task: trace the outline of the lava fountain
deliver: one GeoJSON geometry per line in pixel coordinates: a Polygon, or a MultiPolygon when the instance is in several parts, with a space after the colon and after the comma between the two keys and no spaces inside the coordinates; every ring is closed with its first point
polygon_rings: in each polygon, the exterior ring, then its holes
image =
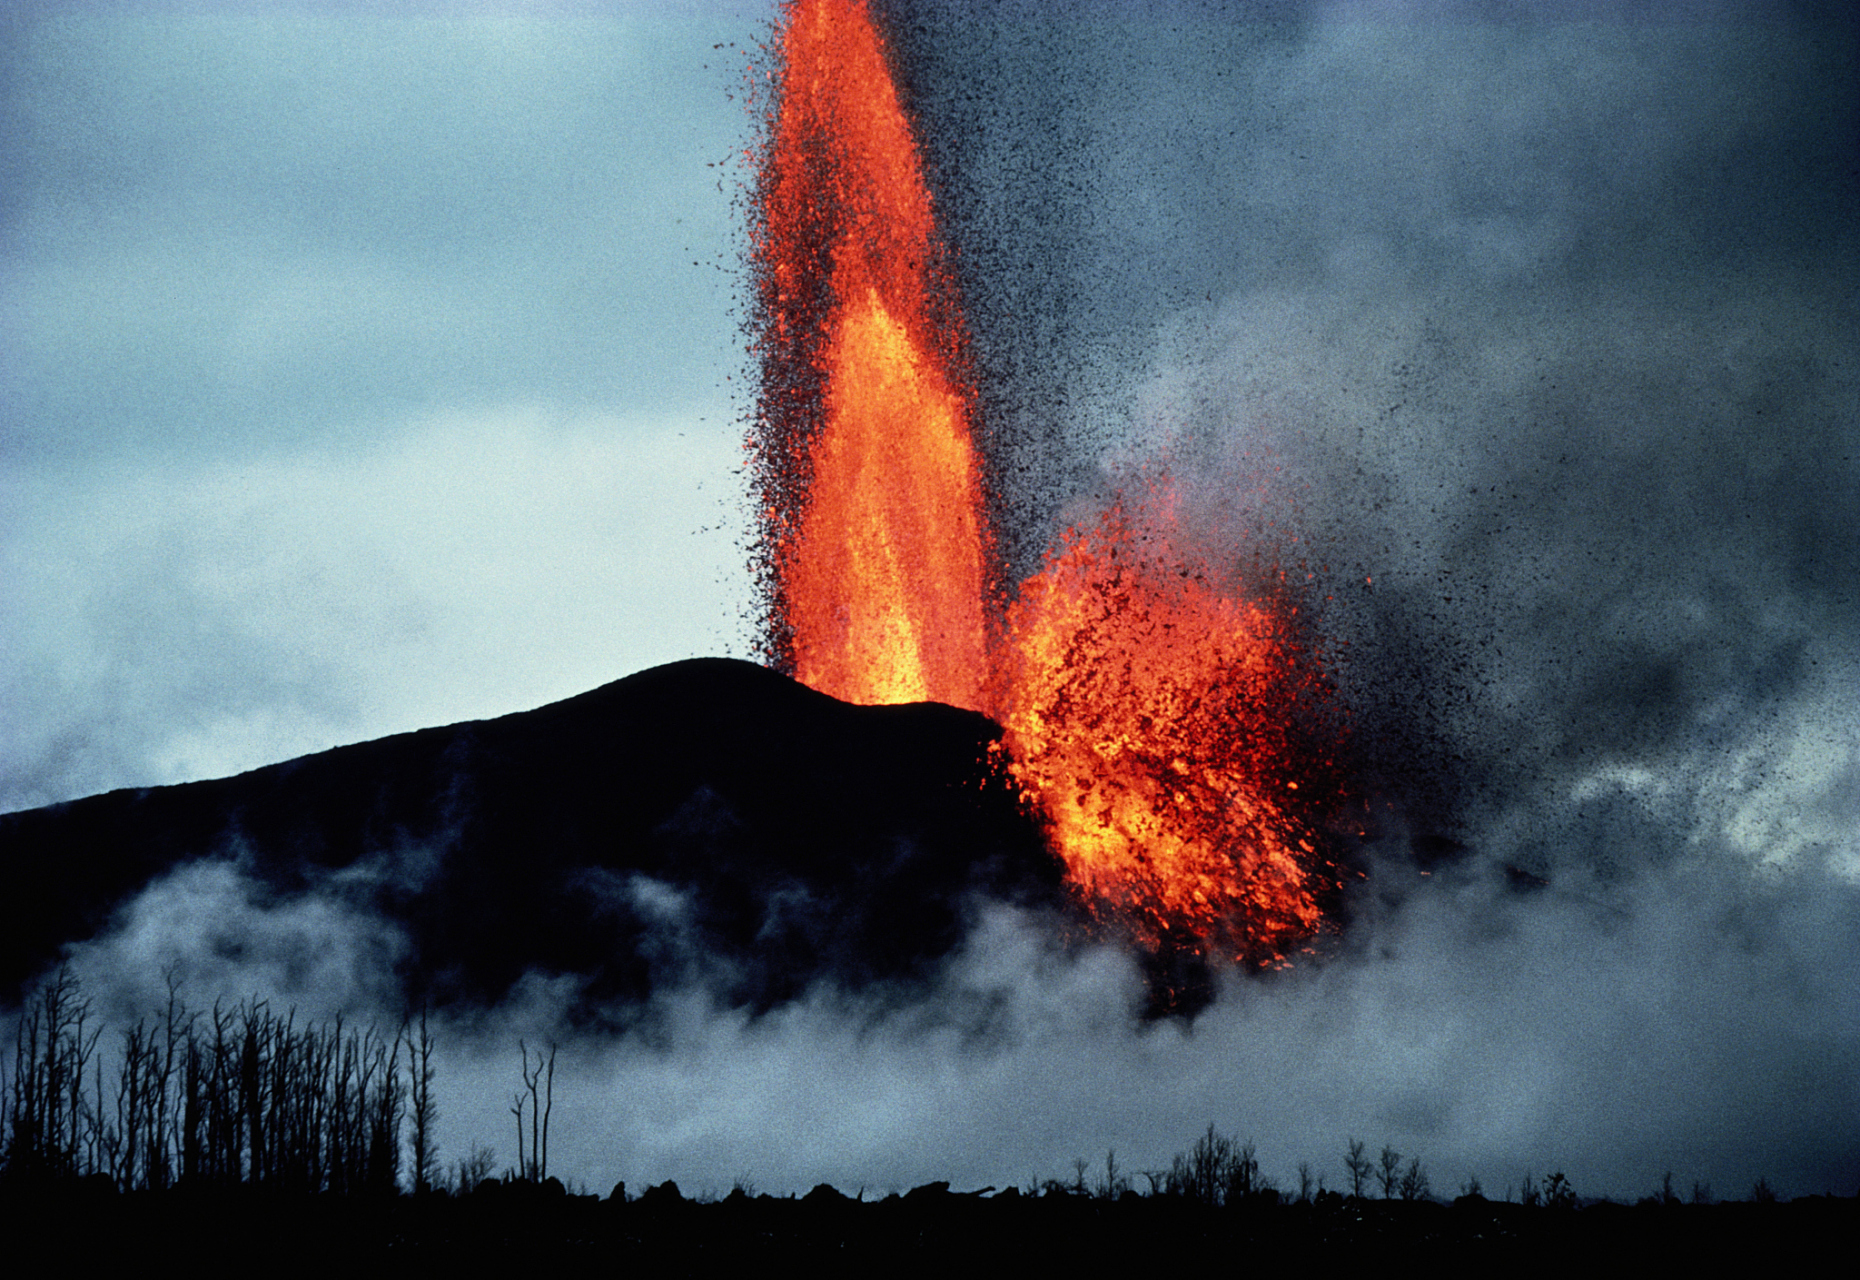
{"type": "Polygon", "coordinates": [[[1324,722],[1329,685],[1313,661],[1291,598],[1261,582],[1248,594],[1222,586],[1214,567],[1157,533],[1173,524],[1174,493],[1164,481],[1120,499],[1092,529],[1069,531],[1012,603],[997,660],[995,713],[1004,725],[1005,768],[1046,820],[1072,883],[1088,904],[1151,948],[1180,947],[1254,965],[1269,965],[1316,932],[1323,922],[1322,902],[1338,881],[1323,854],[1317,818],[1336,791],[1334,761],[1309,729],[1324,722]]]}
{"type": "Polygon", "coordinates": [[[1322,927],[1324,899],[1338,884],[1313,817],[1333,790],[1325,754],[1296,729],[1327,688],[1285,593],[1235,583],[1172,544],[1173,499],[1165,481],[1122,499],[1090,529],[1069,531],[1009,601],[998,590],[959,307],[910,123],[865,0],[795,0],[786,8],[773,52],[771,108],[756,189],[752,257],[761,388],[751,453],[761,527],[759,578],[767,606],[766,657],[808,685],[852,702],[885,703],[931,699],[988,712],[1004,725],[1000,765],[1045,820],[1077,896],[1099,922],[1145,945],[1257,965],[1275,962],[1322,927]]]}
{"type": "Polygon", "coordinates": [[[990,546],[970,425],[973,396],[961,376],[961,327],[911,129],[894,85],[880,39],[862,0],[805,0],[790,7],[780,41],[780,79],[757,196],[759,225],[753,248],[763,368],[759,480],[766,584],[773,599],[772,656],[806,684],[851,702],[882,703],[934,700],[980,710],[988,672],[987,616],[990,546]]]}

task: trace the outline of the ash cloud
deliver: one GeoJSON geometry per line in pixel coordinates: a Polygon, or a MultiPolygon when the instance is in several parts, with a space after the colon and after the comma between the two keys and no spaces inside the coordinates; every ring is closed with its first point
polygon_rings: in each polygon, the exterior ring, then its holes
{"type": "Polygon", "coordinates": [[[1855,745],[1840,721],[1860,657],[1860,460],[1853,233],[1856,27],[1840,6],[1650,6],[1629,13],[1550,6],[1187,3],[1068,11],[1007,2],[917,7],[898,21],[906,79],[959,248],[1013,570],[1030,573],[1060,523],[1136,464],[1173,472],[1209,545],[1237,559],[1264,553],[1311,575],[1312,603],[1343,647],[1336,669],[1366,741],[1383,752],[1416,822],[1462,843],[1518,832],[1514,855],[1536,870],[1616,859],[1649,841],[1598,797],[1626,794],[1670,834],[1647,853],[1684,848],[1707,818],[1750,834],[1783,804],[1810,814],[1789,852],[1852,865],[1855,745]]]}
{"type": "Polygon", "coordinates": [[[1138,471],[1172,473],[1202,544],[1237,563],[1265,554],[1309,581],[1378,820],[1345,951],[1267,994],[1247,986],[1196,1025],[1249,1015],[1289,1036],[1284,990],[1317,991],[1365,1019],[1308,1043],[1315,1099],[1348,1097],[1338,1128],[1376,1117],[1465,1148],[1563,1132],[1592,1164],[1632,1191],[1629,1151],[1684,1148],[1735,1166],[1763,1153],[1852,1176],[1854,1062],[1851,920],[1860,865],[1860,747],[1849,710],[1860,687],[1860,379],[1854,362],[1856,237],[1856,25],[1839,5],[1610,7],[1350,4],[1090,6],[1061,15],[1014,2],[916,7],[898,22],[906,79],[959,250],[1010,561],[1025,575],[1059,528],[1138,471]],[[1490,1024],[1516,1032],[1486,1053],[1457,1027],[1490,1024]],[[1657,1029],[1631,1032],[1648,993],[1659,992],[1657,1029]],[[1418,1025],[1368,1029],[1401,1007],[1418,1025]]]}

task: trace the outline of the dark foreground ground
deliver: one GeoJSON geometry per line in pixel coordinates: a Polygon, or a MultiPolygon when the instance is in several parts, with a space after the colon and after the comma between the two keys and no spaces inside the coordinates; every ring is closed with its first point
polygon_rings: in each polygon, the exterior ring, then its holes
{"type": "Polygon", "coordinates": [[[826,1187],[796,1199],[742,1194],[703,1204],[657,1187],[636,1200],[569,1195],[554,1187],[490,1184],[468,1196],[399,1197],[387,1200],[230,1194],[76,1192],[0,1194],[0,1214],[18,1237],[47,1239],[67,1258],[134,1263],[203,1246],[254,1264],[376,1263],[469,1268],[527,1264],[646,1265],[661,1273],[704,1273],[787,1258],[825,1267],[1140,1267],[1186,1273],[1342,1262],[1382,1263],[1413,1257],[1445,1262],[1605,1266],[1610,1272],[1670,1273],[1675,1265],[1759,1258],[1766,1269],[1826,1260],[1860,1228],[1860,1200],[1812,1196],[1785,1203],[1592,1205],[1562,1210],[1464,1198],[1452,1205],[1351,1200],[1328,1194],[1315,1204],[1254,1203],[1217,1208],[1165,1196],[1105,1200],[1065,1194],[956,1194],[937,1184],[885,1199],[854,1201],[826,1187]]]}

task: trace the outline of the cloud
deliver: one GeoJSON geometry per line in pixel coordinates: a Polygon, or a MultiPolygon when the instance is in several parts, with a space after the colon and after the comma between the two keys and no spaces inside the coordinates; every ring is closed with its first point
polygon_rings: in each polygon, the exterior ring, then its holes
{"type": "Polygon", "coordinates": [[[752,126],[735,94],[757,6],[496,7],[384,17],[321,4],[256,10],[21,5],[4,19],[8,122],[3,207],[10,377],[0,399],[4,486],[0,807],[233,770],[341,741],[534,705],[665,659],[732,649],[741,575],[731,495],[731,377],[742,357],[732,306],[735,157],[752,126]]]}
{"type": "Polygon", "coordinates": [[[35,463],[160,452],[167,460],[278,444],[364,443],[388,423],[456,404],[536,400],[665,415],[718,396],[718,355],[737,345],[729,312],[734,233],[721,165],[737,151],[749,123],[729,97],[737,67],[712,43],[738,40],[754,22],[744,12],[454,15],[455,21],[300,11],[157,13],[106,6],[26,12],[12,23],[7,228],[14,378],[8,394],[8,454],[35,463]]]}

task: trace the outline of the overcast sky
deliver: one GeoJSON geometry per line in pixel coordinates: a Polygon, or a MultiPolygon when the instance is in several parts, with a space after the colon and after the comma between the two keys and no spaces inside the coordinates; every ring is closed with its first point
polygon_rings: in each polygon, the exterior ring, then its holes
{"type": "Polygon", "coordinates": [[[111,787],[211,776],[386,732],[524,709],[680,656],[742,651],[745,582],[737,481],[742,343],[735,313],[742,152],[754,134],[741,89],[768,6],[712,3],[430,5],[298,4],[16,4],[3,15],[5,382],[0,401],[1,806],[19,808],[111,787]]]}
{"type": "MultiPolygon", "coordinates": [[[[1314,562],[1343,695],[1385,754],[1422,761],[1426,795],[1385,792],[1389,850],[1330,961],[1234,989],[1193,1028],[1131,1026],[1132,974],[1120,956],[1061,956],[1011,912],[989,917],[935,1002],[872,1019],[823,993],[755,1025],[682,992],[673,1045],[576,1046],[561,1151],[589,1185],[674,1176],[720,1188],[745,1173],[771,1189],[1018,1180],[1105,1150],[1154,1167],[1211,1121],[1256,1137],[1275,1177],[1306,1157],[1336,1178],[1347,1135],[1426,1155],[1441,1190],[1563,1164],[1582,1190],[1651,1192],[1664,1168],[1739,1195],[1762,1173],[1788,1192],[1852,1191],[1860,1150],[1860,499],[1855,28],[1842,3],[1188,3],[975,3],[918,5],[901,41],[962,266],[1008,547],[1020,569],[1140,463],[1176,472],[1189,528],[1210,555],[1314,562]],[[1402,856],[1405,823],[1467,852],[1426,878],[1402,856]],[[1507,867],[1550,880],[1546,893],[1512,894],[1507,867]]],[[[349,740],[537,705],[667,659],[746,650],[737,297],[744,67],[769,18],[761,7],[435,5],[390,21],[355,6],[13,5],[5,21],[5,379],[0,391],[0,806],[223,773],[349,740]]],[[[210,920],[247,921],[237,885],[204,871],[152,893],[92,957],[95,972],[155,972],[210,920]]],[[[491,1035],[481,1075],[451,1059],[450,1146],[503,1132],[509,1045],[491,1035]]],[[[258,967],[272,938],[364,936],[374,926],[303,909],[238,923],[258,967]]],[[[354,977],[330,945],[314,985],[337,1008],[354,977]]],[[[201,984],[261,989],[218,957],[200,958],[201,984]]],[[[511,1027],[547,1027],[548,990],[511,1027]]]]}

